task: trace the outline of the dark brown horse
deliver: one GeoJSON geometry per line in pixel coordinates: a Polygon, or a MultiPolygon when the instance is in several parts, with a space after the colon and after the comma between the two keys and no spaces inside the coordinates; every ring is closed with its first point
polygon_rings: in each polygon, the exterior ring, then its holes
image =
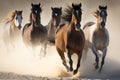
{"type": "Polygon", "coordinates": [[[81,6],[83,4],[79,3],[81,4],[72,4],[72,7],[68,6],[70,7],[66,8],[65,13],[63,16],[63,19],[69,22],[66,24],[61,24],[58,29],[57,28],[55,42],[56,48],[63,62],[63,64],[67,70],[73,71],[73,62],[71,58],[71,55],[74,53],[76,53],[78,57],[77,67],[76,68],[73,73],[75,74],[77,73],[80,66],[81,59],[84,46],[85,40],[84,34],[82,30],[81,31],[81,26],[80,22],[81,22],[82,13],[81,6]],[[65,55],[64,57],[64,52],[68,52],[67,53],[69,59],[70,69],[68,66],[66,62],[65,55]]]}
{"type": "Polygon", "coordinates": [[[38,4],[31,4],[32,9],[31,7],[30,19],[30,23],[29,23],[24,26],[22,35],[23,37],[23,41],[26,42],[24,43],[33,47],[41,45],[42,46],[44,51],[44,56],[46,53],[46,48],[47,44],[46,46],[47,40],[47,29],[42,25],[40,20],[41,20],[40,14],[42,11],[41,6],[40,8],[40,3],[38,4]]]}
{"type": "Polygon", "coordinates": [[[97,22],[94,28],[94,26],[90,26],[94,24],[93,22],[88,22],[84,27],[84,31],[86,39],[87,42],[90,42],[88,43],[86,43],[85,49],[87,53],[89,47],[91,48],[93,53],[94,53],[95,57],[96,64],[95,65],[95,69],[98,69],[99,67],[99,62],[98,51],[101,50],[99,51],[103,52],[102,60],[101,65],[99,70],[100,72],[104,64],[105,56],[106,58],[107,49],[109,42],[109,34],[106,28],[105,28],[107,16],[107,6],[99,6],[99,9],[94,12],[93,15],[97,18],[97,22]]]}
{"type": "Polygon", "coordinates": [[[55,35],[56,29],[59,25],[61,21],[62,9],[62,7],[58,8],[59,7],[53,7],[55,8],[51,7],[52,13],[52,18],[46,27],[48,32],[48,41],[51,43],[55,43],[55,35]]]}

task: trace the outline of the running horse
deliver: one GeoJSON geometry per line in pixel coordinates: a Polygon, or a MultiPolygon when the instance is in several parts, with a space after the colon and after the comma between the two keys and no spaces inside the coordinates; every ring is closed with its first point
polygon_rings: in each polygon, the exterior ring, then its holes
{"type": "MultiPolygon", "coordinates": [[[[93,26],[92,28],[92,25],[96,23],[92,22],[90,22],[86,23],[86,24],[83,29],[84,29],[85,34],[86,40],[86,41],[91,43],[91,45],[89,46],[92,50],[93,54],[94,52],[95,57],[95,61],[96,61],[95,65],[95,69],[98,69],[99,67],[99,62],[98,51],[102,51],[103,53],[101,64],[99,71],[100,73],[104,64],[105,56],[106,58],[107,48],[109,44],[109,35],[108,31],[105,26],[106,25],[107,13],[107,6],[99,6],[99,9],[94,12],[93,15],[97,18],[97,22],[95,27],[93,26]],[[88,34],[88,32],[85,32],[85,31],[89,29],[90,30],[88,34]],[[88,37],[86,36],[89,35],[88,37]]],[[[86,49],[88,50],[87,47],[86,49]]]]}
{"type": "Polygon", "coordinates": [[[32,9],[31,7],[30,19],[30,23],[28,23],[24,26],[22,34],[23,38],[23,42],[24,41],[26,45],[31,46],[33,48],[40,45],[42,46],[41,51],[42,49],[45,57],[46,52],[47,40],[47,30],[41,23],[41,18],[40,14],[42,11],[41,6],[40,8],[40,3],[38,4],[34,4],[32,3],[31,5],[32,9]]]}
{"type": "Polygon", "coordinates": [[[9,44],[12,43],[17,39],[18,39],[19,36],[20,38],[21,31],[22,25],[21,27],[23,17],[22,16],[22,12],[24,11],[19,11],[15,10],[15,11],[10,12],[7,17],[8,18],[6,18],[2,21],[5,22],[5,26],[4,29],[5,31],[3,36],[5,44],[9,44]],[[7,31],[7,32],[6,33],[6,31],[7,31]]]}
{"type": "Polygon", "coordinates": [[[48,40],[49,42],[54,44],[55,42],[55,32],[61,21],[62,9],[62,7],[58,8],[59,7],[53,7],[55,8],[51,7],[52,13],[52,19],[51,19],[46,27],[48,31],[48,40]]]}
{"type": "Polygon", "coordinates": [[[74,75],[75,74],[77,73],[80,66],[81,59],[84,46],[85,42],[85,39],[84,34],[81,28],[81,23],[80,25],[82,15],[82,11],[81,6],[82,6],[81,2],[80,4],[73,4],[72,2],[72,8],[71,6],[67,6],[69,7],[65,9],[65,13],[62,16],[63,19],[69,23],[63,24],[62,23],[56,31],[56,34],[55,43],[57,51],[59,54],[62,60],[63,65],[64,65],[67,70],[67,71],[71,71],[72,73],[72,70],[74,75]],[[71,57],[73,53],[76,53],[78,57],[78,60],[76,69],[73,71],[73,62],[71,57]],[[69,60],[70,67],[67,65],[65,57],[64,52],[66,52],[68,56],[69,60]]]}

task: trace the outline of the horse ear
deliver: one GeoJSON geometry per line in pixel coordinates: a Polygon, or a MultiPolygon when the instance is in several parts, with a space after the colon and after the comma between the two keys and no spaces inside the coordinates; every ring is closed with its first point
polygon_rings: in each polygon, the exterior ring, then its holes
{"type": "Polygon", "coordinates": [[[105,9],[107,9],[107,5],[106,4],[105,9]]]}
{"type": "Polygon", "coordinates": [[[24,10],[21,10],[21,14],[23,11],[24,10]]]}
{"type": "Polygon", "coordinates": [[[60,7],[60,10],[62,10],[62,7],[60,7]]]}
{"type": "Polygon", "coordinates": [[[97,10],[92,13],[97,19],[99,12],[98,10],[97,10]]]}
{"type": "Polygon", "coordinates": [[[80,2],[79,7],[82,7],[82,4],[80,2]]]}
{"type": "Polygon", "coordinates": [[[99,5],[99,9],[101,9],[101,5],[99,5]]]}
{"type": "Polygon", "coordinates": [[[17,10],[15,10],[15,13],[17,13],[17,10]]]}
{"type": "Polygon", "coordinates": [[[75,6],[72,2],[72,6],[74,9],[75,6]]]}
{"type": "Polygon", "coordinates": [[[53,6],[52,8],[51,6],[51,10],[54,10],[53,6]]]}
{"type": "Polygon", "coordinates": [[[41,5],[39,2],[39,7],[41,5]]]}
{"type": "Polygon", "coordinates": [[[31,3],[32,8],[33,7],[33,3],[31,3]]]}

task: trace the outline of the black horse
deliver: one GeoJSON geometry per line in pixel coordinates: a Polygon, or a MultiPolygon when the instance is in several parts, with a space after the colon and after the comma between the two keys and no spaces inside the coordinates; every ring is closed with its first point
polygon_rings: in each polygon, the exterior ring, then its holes
{"type": "Polygon", "coordinates": [[[52,19],[51,19],[46,27],[48,31],[48,41],[51,43],[55,43],[55,35],[56,29],[59,25],[61,21],[62,7],[58,8],[59,7],[53,7],[55,8],[51,7],[52,13],[52,19]]]}
{"type": "Polygon", "coordinates": [[[31,46],[34,47],[39,45],[43,45],[42,46],[44,50],[44,54],[46,54],[47,40],[47,28],[46,30],[45,26],[42,25],[40,20],[41,20],[40,14],[42,11],[41,6],[40,8],[40,3],[38,4],[31,4],[32,9],[31,7],[30,19],[30,23],[29,23],[24,26],[22,36],[23,36],[23,40],[26,44],[31,46]]]}

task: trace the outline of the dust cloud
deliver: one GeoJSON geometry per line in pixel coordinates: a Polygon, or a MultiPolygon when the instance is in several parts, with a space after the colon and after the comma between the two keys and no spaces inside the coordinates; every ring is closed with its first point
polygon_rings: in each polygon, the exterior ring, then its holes
{"type": "MultiPolygon", "coordinates": [[[[109,32],[110,36],[110,43],[108,49],[107,55],[104,67],[103,66],[103,70],[101,74],[97,73],[98,72],[94,70],[93,62],[94,64],[94,56],[90,49],[87,55],[87,60],[86,58],[85,62],[82,62],[81,65],[78,75],[74,76],[70,73],[66,72],[66,71],[58,54],[54,46],[47,45],[47,54],[45,58],[40,54],[39,55],[40,49],[40,45],[35,51],[35,53],[29,46],[29,48],[25,46],[22,40],[22,38],[20,38],[15,42],[14,46],[10,45],[6,47],[6,46],[3,39],[4,30],[3,27],[4,26],[1,22],[0,25],[0,72],[11,72],[19,74],[28,75],[38,76],[49,77],[73,77],[92,78],[115,78],[120,76],[120,57],[119,51],[120,45],[120,36],[119,38],[120,31],[119,33],[120,27],[119,28],[120,22],[120,4],[119,6],[120,1],[118,0],[34,0],[17,0],[19,1],[13,0],[0,0],[0,21],[11,11],[16,9],[17,10],[23,10],[23,27],[28,21],[29,23],[29,17],[31,5],[31,3],[38,3],[40,2],[42,7],[41,22],[43,25],[47,25],[51,17],[51,6],[54,7],[62,7],[64,10],[64,7],[68,4],[81,2],[82,4],[83,13],[82,18],[82,25],[89,21],[96,21],[96,19],[92,15],[91,13],[95,10],[97,9],[98,5],[107,5],[108,7],[108,13],[107,22],[106,26],[109,32]]],[[[76,55],[73,56],[73,58],[76,65],[76,55]]]]}

